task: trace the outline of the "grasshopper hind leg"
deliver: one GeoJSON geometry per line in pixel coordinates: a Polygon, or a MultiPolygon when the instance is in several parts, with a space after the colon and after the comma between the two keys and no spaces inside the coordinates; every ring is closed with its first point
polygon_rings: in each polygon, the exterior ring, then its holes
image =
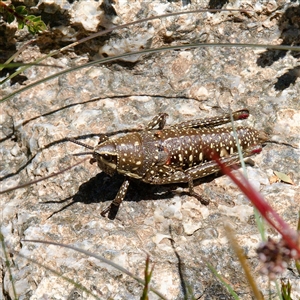
{"type": "Polygon", "coordinates": [[[201,202],[202,205],[208,205],[210,201],[207,199],[206,199],[199,194],[194,191],[194,189],[193,178],[190,176],[188,176],[188,183],[189,191],[189,195],[196,198],[199,202],[201,202]]]}

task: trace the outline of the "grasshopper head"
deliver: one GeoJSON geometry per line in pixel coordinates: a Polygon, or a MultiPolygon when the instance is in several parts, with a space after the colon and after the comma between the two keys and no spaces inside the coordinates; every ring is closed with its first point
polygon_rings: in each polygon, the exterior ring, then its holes
{"type": "Polygon", "coordinates": [[[111,140],[108,140],[102,143],[101,143],[95,147],[93,155],[94,160],[97,162],[99,168],[106,173],[110,175],[112,175],[116,172],[117,166],[118,155],[117,154],[116,147],[115,143],[111,140]]]}
{"type": "Polygon", "coordinates": [[[112,175],[116,172],[134,178],[140,179],[143,175],[145,166],[144,161],[144,155],[141,143],[140,136],[138,133],[131,133],[123,136],[105,140],[105,141],[97,145],[94,149],[93,157],[95,162],[97,161],[99,168],[110,175],[112,175]]]}
{"type": "Polygon", "coordinates": [[[110,175],[113,175],[116,171],[118,158],[115,144],[112,140],[108,140],[107,137],[104,142],[98,144],[95,148],[91,146],[78,141],[72,138],[67,138],[67,140],[74,143],[94,151],[90,152],[80,153],[85,155],[88,154],[92,154],[93,158],[91,159],[91,163],[96,162],[101,170],[110,175]]]}

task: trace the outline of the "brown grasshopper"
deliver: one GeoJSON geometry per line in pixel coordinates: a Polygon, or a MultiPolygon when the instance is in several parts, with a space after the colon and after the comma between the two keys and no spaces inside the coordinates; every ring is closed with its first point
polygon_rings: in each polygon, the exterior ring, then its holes
{"type": "MultiPolygon", "coordinates": [[[[210,175],[219,170],[218,166],[212,158],[212,152],[216,153],[224,164],[231,165],[240,161],[232,128],[226,128],[218,126],[230,122],[230,115],[228,114],[218,117],[192,120],[165,128],[167,113],[161,113],[152,120],[143,131],[125,134],[125,136],[109,138],[105,136],[101,138],[97,146],[92,147],[72,139],[68,140],[92,150],[89,154],[93,155],[91,163],[97,162],[100,169],[111,176],[116,173],[124,175],[125,179],[115,198],[107,208],[102,211],[101,215],[105,216],[108,212],[112,213],[113,208],[116,212],[125,197],[131,177],[147,183],[158,185],[176,183],[188,183],[189,194],[199,200],[202,204],[207,205],[208,201],[204,199],[194,191],[193,180],[210,175]],[[158,129],[153,128],[158,125],[158,129]]],[[[237,127],[236,132],[244,158],[260,152],[262,148],[261,144],[268,139],[266,134],[248,127],[237,127]]],[[[243,109],[232,114],[234,120],[246,119],[249,115],[249,110],[243,109]]]]}

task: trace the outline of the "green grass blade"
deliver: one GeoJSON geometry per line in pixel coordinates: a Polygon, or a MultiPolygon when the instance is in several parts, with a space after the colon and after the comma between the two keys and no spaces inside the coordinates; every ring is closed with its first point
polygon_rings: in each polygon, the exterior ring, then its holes
{"type": "Polygon", "coordinates": [[[18,299],[15,287],[13,278],[12,273],[10,266],[10,261],[9,261],[4,240],[4,237],[0,231],[0,238],[1,244],[5,258],[5,264],[8,269],[10,279],[12,286],[12,288],[15,300],[19,300],[18,299]]]}
{"type": "Polygon", "coordinates": [[[208,268],[210,269],[212,273],[216,276],[227,289],[232,296],[233,296],[235,300],[239,300],[240,299],[236,293],[230,285],[226,282],[224,280],[221,275],[219,275],[215,268],[211,265],[212,264],[207,263],[208,268]]]}
{"type": "MultiPolygon", "coordinates": [[[[239,140],[237,134],[236,129],[233,118],[231,109],[229,109],[229,111],[233,133],[237,147],[241,165],[243,170],[244,176],[248,181],[248,178],[247,171],[246,167],[242,152],[242,150],[238,140],[239,140]]],[[[257,210],[258,209],[254,208],[254,214],[258,230],[261,236],[262,241],[266,241],[266,234],[264,221],[260,214],[257,210]]]]}

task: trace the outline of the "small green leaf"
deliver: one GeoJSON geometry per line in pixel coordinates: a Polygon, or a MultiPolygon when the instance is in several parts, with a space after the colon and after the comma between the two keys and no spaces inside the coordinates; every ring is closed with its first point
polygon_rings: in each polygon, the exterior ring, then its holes
{"type": "Polygon", "coordinates": [[[300,275],[300,261],[298,260],[296,260],[295,263],[295,265],[299,275],[300,275]]]}
{"type": "Polygon", "coordinates": [[[33,21],[36,16],[32,15],[28,15],[27,17],[26,15],[26,19],[29,21],[33,22],[33,21]]]}
{"type": "Polygon", "coordinates": [[[37,30],[39,31],[43,31],[47,30],[47,28],[46,24],[42,21],[40,21],[40,22],[36,24],[37,30]]]}
{"type": "Polygon", "coordinates": [[[281,281],[281,288],[282,298],[285,300],[292,300],[291,295],[292,287],[289,281],[289,279],[286,285],[282,279],[281,281]]]}
{"type": "Polygon", "coordinates": [[[33,18],[32,17],[32,22],[36,23],[40,21],[41,21],[41,16],[32,16],[33,18]]]}
{"type": "Polygon", "coordinates": [[[24,27],[24,22],[19,20],[18,25],[18,29],[23,29],[24,27]]]}
{"type": "Polygon", "coordinates": [[[6,14],[6,18],[8,23],[12,23],[15,19],[15,16],[12,14],[8,12],[6,14]]]}
{"type": "Polygon", "coordinates": [[[41,16],[28,15],[30,16],[26,16],[25,20],[26,26],[27,26],[30,33],[34,34],[40,31],[43,31],[47,29],[47,27],[43,21],[41,20],[41,16]]]}
{"type": "Polygon", "coordinates": [[[26,15],[28,14],[27,10],[25,6],[19,6],[15,8],[15,12],[19,14],[20,15],[26,15]]]}
{"type": "Polygon", "coordinates": [[[293,185],[294,183],[289,175],[276,171],[273,171],[276,176],[282,181],[286,183],[292,184],[293,185]]]}

